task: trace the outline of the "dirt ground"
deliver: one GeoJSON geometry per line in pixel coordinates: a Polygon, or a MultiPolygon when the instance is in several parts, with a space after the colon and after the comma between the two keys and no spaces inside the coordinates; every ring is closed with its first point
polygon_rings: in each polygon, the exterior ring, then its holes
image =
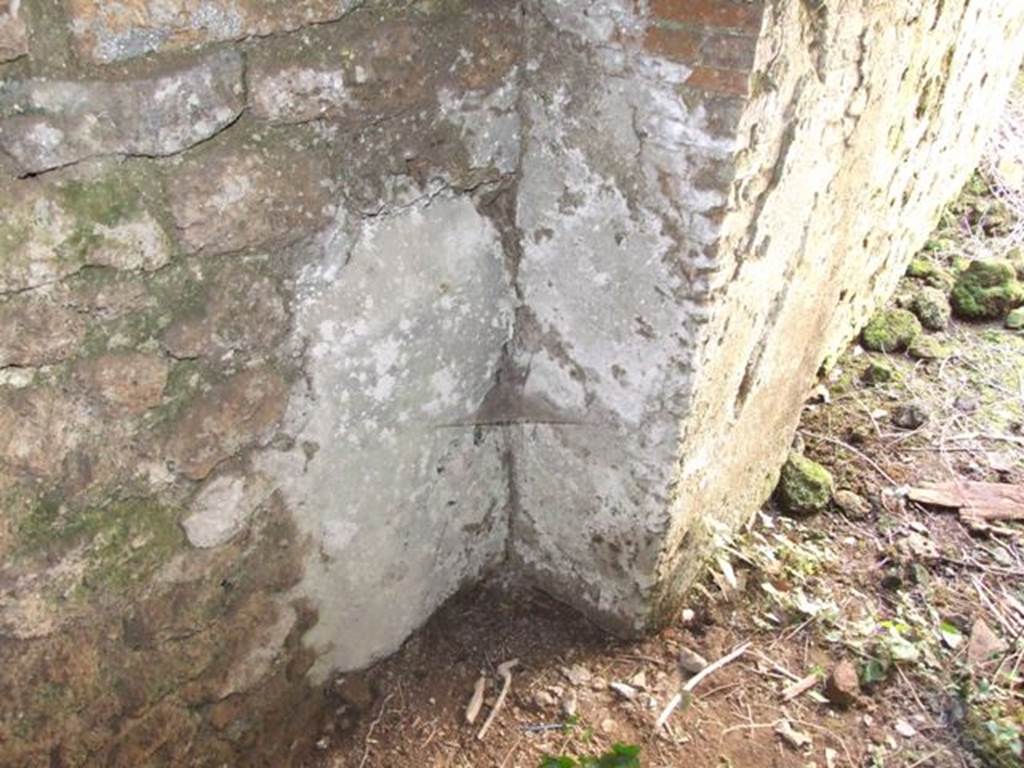
{"type": "MultiPolygon", "coordinates": [[[[1024,484],[1024,332],[1005,329],[1001,322],[965,323],[953,319],[946,331],[927,334],[946,349],[938,360],[866,351],[855,343],[826,375],[806,407],[797,441],[808,456],[831,470],[837,487],[858,495],[807,519],[789,519],[769,503],[746,531],[728,543],[673,625],[640,643],[620,642],[540,593],[512,585],[488,584],[452,600],[396,656],[363,673],[340,677],[329,692],[335,716],[306,763],[312,768],[539,767],[546,756],[598,757],[618,743],[639,747],[638,764],[625,757],[592,764],[732,768],[790,766],[903,768],[1019,765],[1024,721],[1024,526],[1013,522],[973,531],[952,511],[925,507],[907,500],[907,488],[928,480],[965,479],[1024,484]],[[688,676],[679,667],[684,648],[713,662],[747,642],[745,654],[707,677],[659,729],[655,721],[688,676]],[[862,688],[847,707],[826,681],[844,659],[855,668],[862,688]],[[499,664],[517,658],[507,699],[485,738],[476,737],[500,690],[499,664]],[[474,726],[463,715],[480,673],[487,675],[484,709],[474,726]],[[862,375],[873,363],[889,367],[893,380],[868,384],[862,375]],[[917,427],[895,424],[911,404],[926,421],[917,427]],[[787,688],[806,680],[805,691],[787,697],[787,688]]],[[[952,276],[971,258],[1007,256],[1023,238],[1024,158],[1012,135],[1002,137],[960,199],[951,206],[922,256],[952,276]]],[[[889,306],[907,306],[923,280],[907,277],[889,306]]]]}

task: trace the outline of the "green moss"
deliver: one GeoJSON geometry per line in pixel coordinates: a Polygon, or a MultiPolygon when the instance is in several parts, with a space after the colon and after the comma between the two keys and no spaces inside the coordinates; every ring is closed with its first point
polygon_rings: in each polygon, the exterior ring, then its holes
{"type": "MultiPolygon", "coordinates": [[[[923,247],[923,251],[929,253],[939,253],[951,251],[955,247],[955,243],[951,240],[943,238],[934,238],[927,241],[923,247]]],[[[916,259],[913,261],[927,261],[927,259],[916,259]]],[[[909,269],[907,274],[911,276],[910,272],[909,269]]]]}
{"type": "Polygon", "coordinates": [[[87,566],[80,585],[80,591],[106,590],[123,591],[152,573],[181,544],[182,538],[175,511],[148,498],[117,500],[79,510],[69,510],[50,497],[39,502],[17,526],[18,555],[28,557],[67,551],[81,546],[87,566]]]}
{"type": "Polygon", "coordinates": [[[922,331],[921,324],[912,312],[902,309],[889,309],[877,313],[863,330],[861,336],[862,345],[867,349],[874,351],[887,352],[896,352],[905,350],[922,331]]]}
{"type": "Polygon", "coordinates": [[[1024,303],[1024,284],[1017,280],[1014,266],[1009,261],[973,261],[959,277],[952,291],[951,300],[954,312],[963,319],[974,320],[999,319],[1003,317],[1012,309],[1024,303]]]}
{"type": "Polygon", "coordinates": [[[1015,309],[1008,314],[1005,320],[1005,325],[1008,329],[1015,330],[1020,330],[1024,329],[1024,307],[1015,309]]]}
{"type": "Polygon", "coordinates": [[[62,258],[84,262],[89,253],[101,245],[103,241],[103,235],[97,231],[97,226],[110,227],[125,221],[140,211],[140,196],[138,191],[117,176],[108,176],[98,180],[75,180],[65,182],[60,189],[59,201],[64,209],[73,217],[74,229],[60,249],[62,258]]]}
{"type": "Polygon", "coordinates": [[[955,281],[950,273],[928,258],[918,257],[910,262],[906,271],[906,276],[914,279],[923,281],[933,287],[948,290],[955,281]]]}
{"type": "Polygon", "coordinates": [[[911,300],[910,307],[925,328],[935,331],[945,329],[948,325],[951,318],[951,308],[944,292],[937,288],[927,287],[916,293],[911,300]]]}
{"type": "Polygon", "coordinates": [[[948,347],[940,342],[935,336],[921,335],[912,342],[907,351],[910,356],[916,359],[923,360],[932,360],[943,359],[949,357],[950,351],[948,347]]]}
{"type": "Polygon", "coordinates": [[[871,361],[862,373],[861,378],[866,384],[873,386],[888,383],[895,381],[898,376],[896,370],[889,364],[883,361],[871,361]]]}
{"type": "Polygon", "coordinates": [[[128,219],[140,210],[139,193],[123,180],[115,176],[108,176],[98,180],[84,181],[77,180],[65,182],[60,189],[62,206],[78,218],[106,226],[113,226],[128,219]]]}
{"type": "Polygon", "coordinates": [[[825,509],[831,499],[834,483],[832,476],[825,467],[797,453],[791,452],[783,468],[776,491],[776,497],[783,511],[793,515],[807,515],[825,509]]]}

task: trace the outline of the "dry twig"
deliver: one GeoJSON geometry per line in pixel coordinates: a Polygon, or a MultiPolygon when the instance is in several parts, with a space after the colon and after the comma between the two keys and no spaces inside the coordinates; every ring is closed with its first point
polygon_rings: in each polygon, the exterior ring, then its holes
{"type": "Polygon", "coordinates": [[[478,740],[482,741],[504,704],[506,697],[511,686],[511,671],[518,663],[518,659],[513,659],[499,665],[496,670],[503,681],[502,688],[492,710],[477,735],[478,740]]]}
{"type": "Polygon", "coordinates": [[[713,673],[743,655],[750,648],[750,642],[741,645],[728,654],[711,663],[704,669],[688,680],[680,692],[673,696],[659,716],[656,722],[656,730],[661,729],[667,722],[669,718],[682,701],[685,694],[692,692],[700,682],[713,673]]]}

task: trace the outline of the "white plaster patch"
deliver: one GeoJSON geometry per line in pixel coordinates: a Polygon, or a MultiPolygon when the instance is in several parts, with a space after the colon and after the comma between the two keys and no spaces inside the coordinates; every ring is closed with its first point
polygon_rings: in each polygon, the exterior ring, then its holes
{"type": "Polygon", "coordinates": [[[287,420],[298,444],[313,443],[319,448],[310,459],[298,448],[285,452],[264,451],[258,462],[274,478],[303,532],[319,544],[295,593],[310,600],[321,616],[304,640],[320,654],[311,674],[321,680],[333,668],[357,668],[394,649],[444,599],[501,554],[505,534],[506,472],[502,464],[503,443],[497,433],[475,442],[472,427],[451,426],[471,419],[493,384],[501,352],[511,333],[512,303],[499,233],[466,197],[441,194],[405,209],[364,221],[339,219],[323,242],[327,249],[320,266],[303,271],[296,309],[296,345],[311,350],[307,372],[311,386],[310,397],[293,396],[287,420]]]}

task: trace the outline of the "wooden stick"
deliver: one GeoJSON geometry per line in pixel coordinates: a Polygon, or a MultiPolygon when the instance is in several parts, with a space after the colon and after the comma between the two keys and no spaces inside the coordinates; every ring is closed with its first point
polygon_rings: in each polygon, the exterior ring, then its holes
{"type": "Polygon", "coordinates": [[[688,680],[679,693],[673,696],[659,716],[656,722],[656,729],[662,728],[682,701],[684,695],[693,691],[700,682],[713,673],[743,655],[750,648],[750,642],[741,645],[728,654],[712,663],[688,680]]]}
{"type": "Polygon", "coordinates": [[[369,727],[365,738],[363,755],[359,763],[359,768],[363,768],[369,758],[372,743],[374,743],[372,737],[374,730],[383,718],[390,699],[394,696],[394,692],[387,694],[382,703],[380,710],[377,716],[371,723],[369,727]]]}
{"type": "Polygon", "coordinates": [[[482,675],[477,680],[474,687],[473,693],[465,711],[465,719],[468,724],[474,724],[479,714],[483,704],[486,681],[486,677],[482,675]]]}
{"type": "Polygon", "coordinates": [[[783,691],[782,695],[783,701],[789,701],[799,696],[808,690],[814,687],[819,680],[819,675],[815,672],[789,686],[783,691]]]}
{"type": "Polygon", "coordinates": [[[511,685],[511,671],[518,663],[518,659],[513,659],[499,665],[496,670],[503,680],[503,685],[495,704],[486,720],[477,735],[478,740],[482,741],[493,722],[496,718],[503,705],[511,685]]]}

